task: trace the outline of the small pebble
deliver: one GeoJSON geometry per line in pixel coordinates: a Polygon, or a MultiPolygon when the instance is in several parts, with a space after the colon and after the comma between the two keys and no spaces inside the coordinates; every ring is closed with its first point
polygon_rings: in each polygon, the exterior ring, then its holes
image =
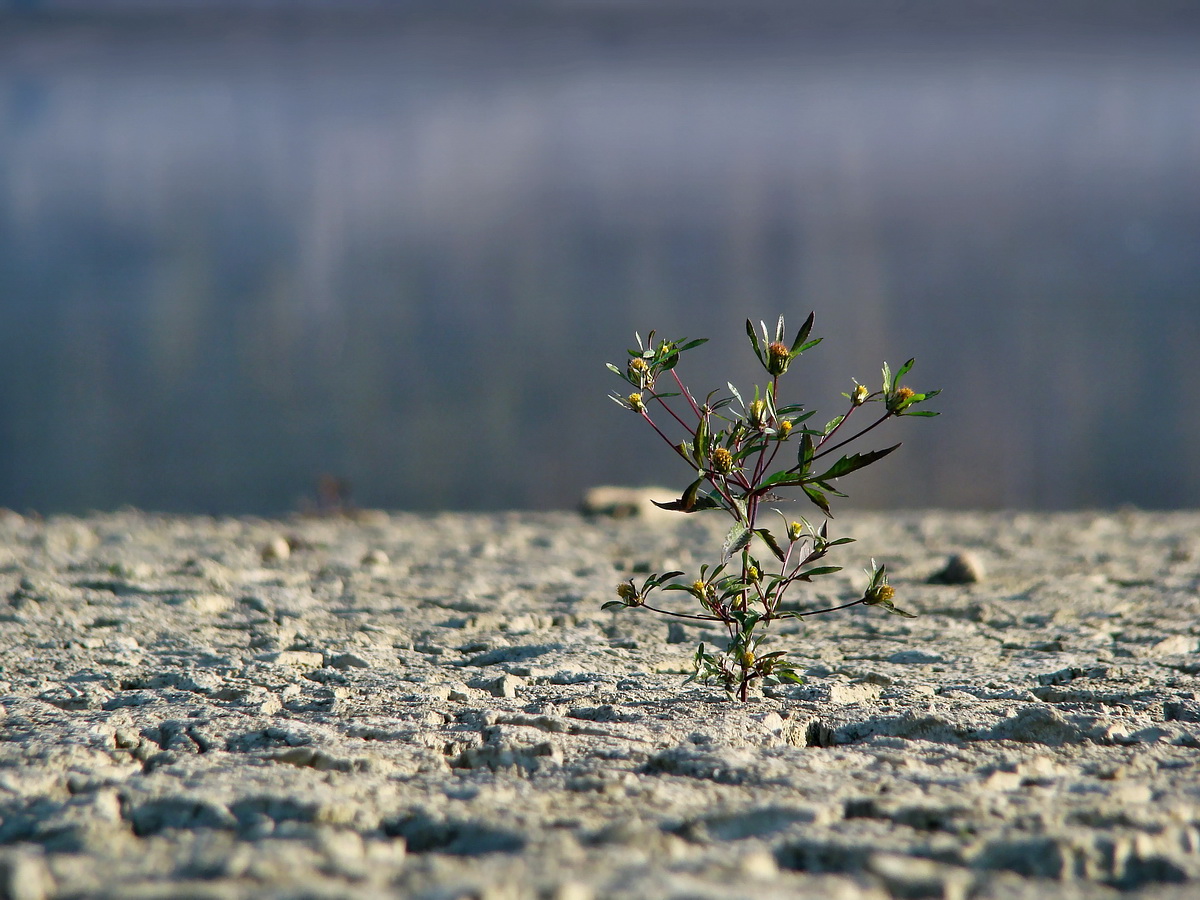
{"type": "Polygon", "coordinates": [[[493,696],[511,699],[516,697],[518,688],[525,684],[524,680],[517,676],[510,674],[506,674],[496,679],[490,686],[489,689],[493,696]]]}
{"type": "Polygon", "coordinates": [[[955,554],[949,557],[944,567],[928,579],[929,583],[938,584],[970,584],[982,582],[985,578],[985,570],[980,560],[974,554],[967,552],[955,554]]]}
{"type": "Polygon", "coordinates": [[[459,702],[465,702],[473,699],[473,692],[468,686],[461,682],[454,682],[449,686],[448,699],[459,702]]]}
{"type": "Polygon", "coordinates": [[[369,668],[371,663],[354,653],[344,653],[332,657],[328,662],[328,666],[334,668],[343,670],[351,668],[369,668]]]}
{"type": "Polygon", "coordinates": [[[261,549],[261,558],[265,561],[280,561],[287,560],[291,554],[291,548],[289,542],[283,537],[277,535],[269,540],[261,549]]]}

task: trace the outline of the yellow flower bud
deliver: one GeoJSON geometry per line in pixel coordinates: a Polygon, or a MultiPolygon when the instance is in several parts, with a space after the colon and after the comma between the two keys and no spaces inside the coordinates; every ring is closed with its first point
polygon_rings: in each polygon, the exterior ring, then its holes
{"type": "Polygon", "coordinates": [[[627,400],[630,406],[634,411],[641,412],[645,412],[645,405],[643,401],[642,394],[638,392],[634,392],[628,395],[627,400]]]}
{"type": "Polygon", "coordinates": [[[780,438],[786,438],[794,426],[792,421],[784,419],[777,425],[777,432],[780,438]]]}
{"type": "Polygon", "coordinates": [[[767,410],[767,403],[763,400],[759,399],[750,402],[747,412],[749,421],[754,427],[759,428],[766,424],[767,410]]]}
{"type": "Polygon", "coordinates": [[[803,525],[799,522],[792,522],[788,527],[788,537],[791,542],[797,541],[803,536],[804,530],[803,525]]]}
{"type": "Polygon", "coordinates": [[[635,357],[629,360],[627,367],[627,374],[631,382],[636,382],[640,387],[645,388],[653,385],[654,378],[650,370],[649,364],[642,357],[635,357]]]}
{"type": "Polygon", "coordinates": [[[906,407],[915,395],[915,392],[906,385],[895,390],[888,399],[886,405],[889,412],[896,412],[906,407]]]}
{"type": "Polygon", "coordinates": [[[895,591],[893,587],[887,584],[881,584],[867,591],[866,598],[867,605],[876,605],[887,602],[892,600],[895,595],[895,591]]]}
{"type": "Polygon", "coordinates": [[[851,393],[851,401],[853,406],[859,406],[866,402],[866,400],[869,395],[869,390],[864,384],[857,384],[851,393]]]}
{"type": "Polygon", "coordinates": [[[733,472],[734,468],[734,459],[732,454],[727,448],[721,447],[717,447],[712,452],[710,456],[710,460],[715,471],[721,474],[727,475],[733,472]]]}
{"type": "Polygon", "coordinates": [[[785,373],[790,363],[790,349],[786,344],[777,341],[769,344],[767,350],[767,368],[769,373],[777,376],[785,373]]]}

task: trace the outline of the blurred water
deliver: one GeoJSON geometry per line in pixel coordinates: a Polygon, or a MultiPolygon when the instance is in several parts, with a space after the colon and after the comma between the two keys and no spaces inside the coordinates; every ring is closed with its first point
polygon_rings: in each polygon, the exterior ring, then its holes
{"type": "Polygon", "coordinates": [[[297,507],[325,473],[349,480],[360,505],[471,508],[570,506],[594,482],[687,482],[686,473],[604,395],[621,385],[602,365],[622,358],[635,330],[714,338],[682,368],[699,391],[756,378],[741,323],[786,312],[797,326],[811,308],[826,339],[800,367],[799,397],[833,415],[852,376],[874,384],[879,361],[918,356],[914,387],[943,387],[940,419],[898,423],[904,450],[846,486],[859,506],[1184,506],[1200,504],[1200,376],[1200,61],[1193,34],[893,38],[671,28],[599,30],[567,24],[396,24],[361,29],[232,23],[193,29],[46,23],[0,29],[0,505],[51,511],[122,505],[207,512],[275,512],[297,507]]]}

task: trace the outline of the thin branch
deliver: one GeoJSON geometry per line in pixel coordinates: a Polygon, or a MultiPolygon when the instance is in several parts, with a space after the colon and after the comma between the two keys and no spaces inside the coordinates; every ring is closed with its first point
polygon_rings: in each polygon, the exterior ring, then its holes
{"type": "Polygon", "coordinates": [[[814,610],[803,612],[792,612],[791,615],[798,617],[803,617],[840,610],[864,603],[866,598],[861,598],[852,602],[837,606],[823,609],[814,610]]]}
{"type": "Polygon", "coordinates": [[[891,417],[893,413],[889,412],[856,434],[841,441],[815,454],[812,458],[814,460],[846,445],[858,439],[891,417]]]}
{"type": "Polygon", "coordinates": [[[684,422],[666,402],[662,397],[655,393],[653,396],[668,414],[670,414],[684,430],[694,437],[695,432],[684,422]]]}
{"type": "Polygon", "coordinates": [[[682,393],[688,401],[697,417],[703,418],[703,414],[686,386],[682,382],[674,368],[669,371],[680,388],[682,393]]]}
{"type": "Polygon", "coordinates": [[[648,604],[642,603],[640,607],[658,613],[679,618],[708,621],[725,621],[719,617],[715,616],[689,614],[670,611],[654,607],[648,604]]]}

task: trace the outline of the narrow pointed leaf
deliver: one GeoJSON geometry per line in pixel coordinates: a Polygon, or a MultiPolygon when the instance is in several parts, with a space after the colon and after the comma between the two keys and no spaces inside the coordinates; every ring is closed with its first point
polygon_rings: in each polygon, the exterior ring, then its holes
{"type": "Polygon", "coordinates": [[[802,480],[797,473],[790,471],[781,471],[775,473],[767,478],[760,484],[759,488],[766,488],[774,486],[796,486],[802,483],[802,480]]]}
{"type": "Polygon", "coordinates": [[[746,319],[746,329],[757,357],[765,363],[757,334],[751,320],[746,319]]]}
{"type": "Polygon", "coordinates": [[[819,476],[819,481],[826,481],[843,476],[849,473],[865,467],[879,460],[898,449],[902,445],[898,443],[885,449],[865,452],[842,457],[827,470],[819,476]]]}
{"type": "Polygon", "coordinates": [[[892,614],[904,617],[915,618],[918,616],[908,612],[895,606],[893,602],[889,600],[885,600],[872,604],[867,604],[877,608],[881,608],[892,614]]]}
{"type": "Polygon", "coordinates": [[[832,517],[827,499],[823,493],[810,485],[805,484],[803,489],[810,500],[822,510],[826,516],[832,517]]]}
{"type": "Polygon", "coordinates": [[[801,572],[796,576],[797,580],[810,581],[813,577],[817,577],[839,571],[843,568],[839,566],[824,566],[822,567],[817,567],[801,572]]]}
{"type": "Polygon", "coordinates": [[[804,348],[805,342],[807,341],[815,320],[815,312],[810,312],[810,314],[800,329],[791,347],[790,353],[794,356],[799,354],[804,348]]]}
{"type": "Polygon", "coordinates": [[[696,499],[690,508],[686,508],[683,500],[679,499],[666,502],[650,501],[656,506],[665,510],[692,513],[710,509],[721,508],[721,504],[710,496],[707,496],[696,499]]]}
{"type": "Polygon", "coordinates": [[[778,320],[776,330],[776,342],[783,343],[785,332],[785,325],[784,316],[781,314],[778,320]]]}
{"type": "Polygon", "coordinates": [[[825,481],[819,479],[815,479],[810,483],[814,484],[822,490],[835,496],[846,498],[848,495],[842,492],[825,481]]]}
{"type": "Polygon", "coordinates": [[[732,527],[726,537],[723,546],[723,558],[728,559],[749,545],[753,532],[743,524],[739,522],[732,527]]]}
{"type": "Polygon", "coordinates": [[[893,385],[898,386],[902,377],[910,371],[915,363],[915,358],[908,360],[896,373],[893,381],[893,385]]]}
{"type": "Polygon", "coordinates": [[[798,463],[802,471],[806,471],[808,466],[813,458],[815,450],[815,446],[811,434],[806,432],[802,435],[798,455],[798,463]]]}
{"type": "Polygon", "coordinates": [[[769,529],[765,528],[755,529],[755,533],[759,535],[768,546],[776,557],[781,561],[785,561],[786,557],[785,553],[775,537],[769,529]]]}

